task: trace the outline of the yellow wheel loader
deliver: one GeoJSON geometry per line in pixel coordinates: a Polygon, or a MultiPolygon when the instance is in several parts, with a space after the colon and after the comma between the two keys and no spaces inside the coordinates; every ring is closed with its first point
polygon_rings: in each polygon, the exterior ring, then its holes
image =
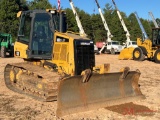
{"type": "Polygon", "coordinates": [[[135,48],[131,47],[123,49],[120,54],[119,57],[120,60],[128,59],[132,59],[138,61],[142,61],[146,58],[153,60],[157,63],[160,63],[160,28],[156,28],[152,29],[152,40],[150,40],[144,29],[142,24],[136,12],[135,11],[135,15],[136,17],[143,34],[143,41],[141,38],[137,38],[137,46],[139,46],[135,48]]]}
{"type": "Polygon", "coordinates": [[[4,78],[6,86],[13,91],[33,97],[35,99],[43,101],[57,101],[57,111],[56,115],[60,117],[66,115],[78,112],[83,112],[85,111],[118,104],[134,101],[145,98],[141,91],[138,83],[140,75],[140,70],[130,71],[128,67],[123,68],[121,71],[114,73],[109,73],[109,64],[95,66],[94,45],[93,41],[85,37],[82,37],[73,33],[66,32],[66,15],[64,11],[52,10],[34,10],[32,11],[24,11],[19,13],[17,17],[20,17],[20,24],[18,34],[18,38],[14,46],[14,56],[20,58],[21,58],[25,61],[21,63],[7,64],[4,71],[4,78]]]}
{"type": "Polygon", "coordinates": [[[138,37],[137,42],[138,47],[133,50],[133,58],[134,60],[143,61],[145,58],[146,57],[149,59],[153,60],[157,63],[160,63],[160,28],[155,28],[153,29],[152,30],[152,40],[148,39],[144,40],[146,41],[141,41],[143,40],[139,38],[138,37]]]}

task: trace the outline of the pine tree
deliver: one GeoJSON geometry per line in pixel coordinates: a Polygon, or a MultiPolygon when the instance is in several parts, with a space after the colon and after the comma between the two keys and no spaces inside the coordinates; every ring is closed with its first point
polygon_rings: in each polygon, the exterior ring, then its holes
{"type": "Polygon", "coordinates": [[[1,0],[0,3],[0,7],[1,5],[0,10],[0,32],[8,33],[12,35],[14,39],[15,37],[16,39],[17,34],[19,21],[17,17],[16,18],[18,11],[28,9],[26,5],[25,7],[25,1],[20,2],[22,1],[20,0],[1,0]]]}
{"type": "Polygon", "coordinates": [[[48,0],[35,0],[31,1],[28,3],[29,7],[30,10],[41,9],[48,9],[52,8],[52,6],[48,0]]]}

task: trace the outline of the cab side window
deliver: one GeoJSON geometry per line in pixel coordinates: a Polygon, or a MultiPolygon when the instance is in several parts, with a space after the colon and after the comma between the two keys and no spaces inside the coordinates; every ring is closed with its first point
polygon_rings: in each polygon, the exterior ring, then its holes
{"type": "Polygon", "coordinates": [[[21,25],[19,29],[20,29],[19,32],[19,40],[23,42],[23,41],[28,43],[30,38],[31,24],[31,17],[30,16],[26,14],[27,15],[23,14],[22,17],[21,21],[21,25]]]}

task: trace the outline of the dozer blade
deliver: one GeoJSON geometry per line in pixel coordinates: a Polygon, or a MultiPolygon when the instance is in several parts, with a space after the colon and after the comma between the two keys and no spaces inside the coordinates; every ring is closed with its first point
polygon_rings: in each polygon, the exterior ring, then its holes
{"type": "Polygon", "coordinates": [[[122,50],[121,51],[118,57],[118,59],[122,60],[126,60],[133,59],[133,52],[134,48],[132,47],[128,47],[130,48],[126,48],[122,50]]]}
{"type": "Polygon", "coordinates": [[[144,99],[145,98],[142,94],[139,87],[138,82],[140,74],[139,70],[135,71],[121,72],[114,73],[96,74],[92,74],[88,82],[83,83],[82,80],[83,76],[74,76],[61,81],[59,87],[57,103],[58,102],[57,112],[57,116],[61,117],[65,115],[92,110],[94,109],[103,108],[109,106],[121,104],[135,101],[140,99],[144,99]]]}

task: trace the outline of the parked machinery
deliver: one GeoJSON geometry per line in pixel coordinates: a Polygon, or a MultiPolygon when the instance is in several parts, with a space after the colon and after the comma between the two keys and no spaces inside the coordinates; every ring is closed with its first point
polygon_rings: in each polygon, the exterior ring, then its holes
{"type": "Polygon", "coordinates": [[[118,59],[133,59],[139,61],[143,61],[145,58],[153,60],[157,63],[160,63],[160,28],[156,28],[152,29],[152,39],[149,39],[147,34],[138,16],[137,12],[133,13],[135,14],[137,20],[142,32],[143,38],[141,39],[142,38],[137,38],[137,43],[138,47],[134,48],[133,47],[127,48],[125,50],[125,54],[122,55],[124,56],[118,59]]]}
{"type": "Polygon", "coordinates": [[[5,33],[0,33],[0,56],[3,58],[5,58],[7,55],[8,52],[9,56],[13,56],[13,50],[14,52],[13,47],[12,38],[11,34],[5,33]]]}

